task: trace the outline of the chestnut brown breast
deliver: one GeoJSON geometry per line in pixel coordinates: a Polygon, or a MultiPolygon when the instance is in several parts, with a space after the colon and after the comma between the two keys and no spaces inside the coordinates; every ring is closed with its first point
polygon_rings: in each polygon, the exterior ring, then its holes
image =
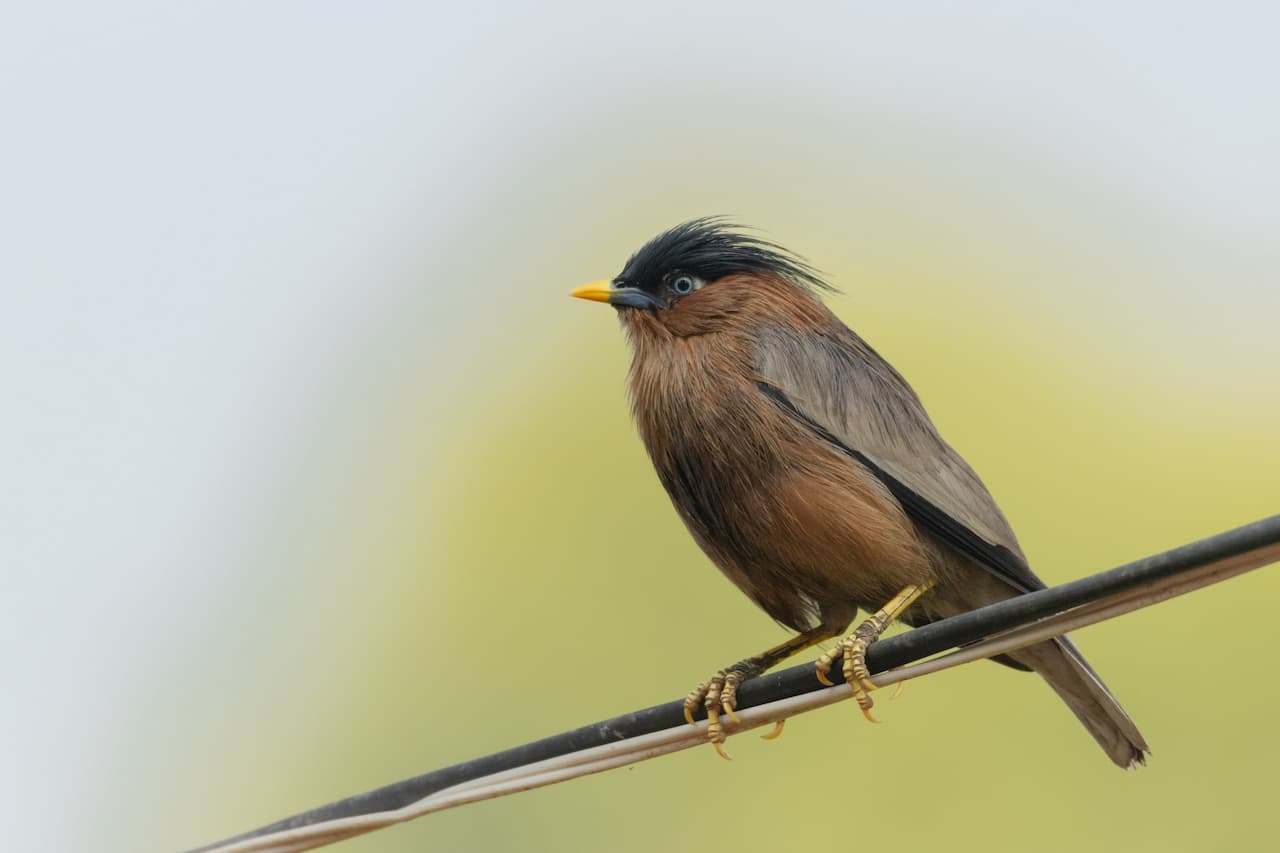
{"type": "Polygon", "coordinates": [[[773,618],[800,631],[824,621],[850,620],[858,606],[872,610],[905,585],[931,579],[930,570],[911,523],[877,478],[832,448],[819,444],[756,387],[751,342],[732,329],[682,337],[672,334],[657,317],[637,313],[630,326],[636,353],[630,376],[630,392],[638,429],[664,488],[696,541],[723,572],[773,618]]]}

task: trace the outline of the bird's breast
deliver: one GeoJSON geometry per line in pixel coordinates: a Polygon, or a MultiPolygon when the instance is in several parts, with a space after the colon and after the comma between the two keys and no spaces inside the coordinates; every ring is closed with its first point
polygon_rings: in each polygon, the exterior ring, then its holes
{"type": "Polygon", "coordinates": [[[776,432],[767,424],[768,416],[744,360],[733,359],[731,349],[678,340],[655,357],[637,357],[630,378],[632,405],[638,429],[663,484],[682,516],[699,537],[733,532],[741,523],[731,512],[775,474],[782,459],[776,432]]]}
{"type": "Polygon", "coordinates": [[[636,424],[660,479],[686,526],[715,563],[772,616],[794,627],[810,624],[814,605],[825,607],[840,601],[873,601],[883,594],[886,598],[914,579],[921,560],[911,525],[881,483],[862,467],[817,438],[758,390],[750,363],[732,358],[732,350],[705,352],[694,346],[674,346],[659,358],[637,358],[629,380],[636,424]]]}

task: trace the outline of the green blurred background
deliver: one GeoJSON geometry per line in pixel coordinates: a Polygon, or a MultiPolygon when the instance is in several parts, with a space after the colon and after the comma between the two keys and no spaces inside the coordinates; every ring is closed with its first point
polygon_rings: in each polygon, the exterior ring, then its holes
{"type": "MultiPolygon", "coordinates": [[[[1098,6],[1050,15],[1016,6],[898,12],[853,5],[756,12],[740,5],[454,9],[389,5],[357,15],[309,4],[227,4],[23,17],[9,30],[10,176],[13,294],[11,456],[15,556],[6,612],[7,727],[20,771],[7,782],[21,849],[170,850],[211,841],[336,798],[681,695],[711,671],[785,636],[710,567],[670,509],[630,424],[623,384],[629,356],[612,311],[566,297],[579,282],[613,275],[644,240],[684,218],[724,212],[807,257],[844,291],[829,304],[911,380],[943,432],[986,479],[1043,579],[1062,582],[1280,511],[1277,132],[1273,13],[1188,15],[1098,6]]],[[[570,783],[442,813],[338,846],[353,851],[907,848],[956,850],[1274,850],[1277,844],[1272,605],[1280,584],[1273,568],[1083,631],[1076,637],[1153,745],[1149,768],[1118,772],[1039,680],[976,663],[917,682],[870,727],[846,704],[794,719],[779,742],[732,738],[732,764],[703,748],[570,783]]]]}

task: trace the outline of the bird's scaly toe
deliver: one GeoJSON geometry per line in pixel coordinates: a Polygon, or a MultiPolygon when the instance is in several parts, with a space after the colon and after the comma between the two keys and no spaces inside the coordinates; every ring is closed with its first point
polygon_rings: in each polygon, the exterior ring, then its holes
{"type": "Polygon", "coordinates": [[[696,725],[694,714],[700,706],[705,712],[707,720],[707,738],[721,757],[731,761],[731,756],[722,748],[726,737],[720,719],[722,710],[736,720],[736,689],[740,679],[729,679],[729,670],[721,670],[688,694],[684,701],[684,714],[686,721],[692,725],[696,725]]]}
{"type": "MultiPolygon", "coordinates": [[[[736,714],[738,689],[743,682],[760,673],[760,667],[756,659],[748,659],[719,671],[688,694],[685,699],[683,708],[686,721],[692,725],[696,725],[695,714],[700,706],[705,713],[707,720],[707,738],[720,756],[726,759],[731,758],[722,746],[727,737],[721,720],[722,715],[736,723],[741,722],[736,714]]],[[[777,736],[780,729],[772,736],[777,736]]]]}
{"type": "Polygon", "coordinates": [[[815,664],[817,679],[825,685],[834,686],[828,675],[837,657],[842,659],[841,669],[844,680],[848,683],[865,718],[871,722],[879,722],[869,711],[875,705],[869,693],[877,688],[865,663],[866,652],[878,632],[869,620],[853,633],[839,642],[836,646],[819,657],[815,664]]]}
{"type": "Polygon", "coordinates": [[[835,659],[842,654],[842,649],[840,644],[833,649],[825,652],[815,661],[816,676],[819,681],[826,686],[831,687],[836,685],[829,677],[830,670],[834,663],[835,659]]]}

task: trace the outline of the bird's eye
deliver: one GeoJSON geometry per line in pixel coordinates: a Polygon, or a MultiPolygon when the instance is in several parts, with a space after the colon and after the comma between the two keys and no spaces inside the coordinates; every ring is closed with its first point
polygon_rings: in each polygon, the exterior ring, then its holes
{"type": "Polygon", "coordinates": [[[680,295],[687,295],[694,289],[695,285],[694,279],[690,276],[686,275],[681,275],[673,280],[672,287],[675,292],[680,295]]]}

